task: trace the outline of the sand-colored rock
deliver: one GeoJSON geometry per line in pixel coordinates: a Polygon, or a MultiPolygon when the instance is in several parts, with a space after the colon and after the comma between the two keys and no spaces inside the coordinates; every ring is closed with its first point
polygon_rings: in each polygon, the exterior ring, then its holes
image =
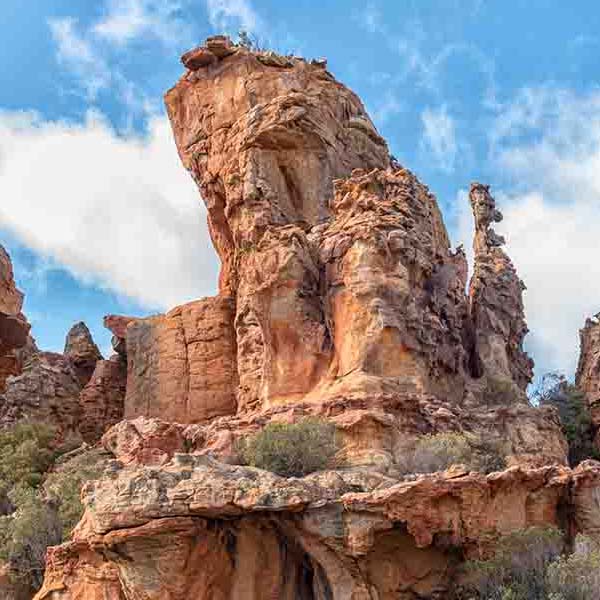
{"type": "Polygon", "coordinates": [[[125,404],[125,416],[129,418],[141,415],[188,423],[202,421],[225,414],[235,413],[237,378],[235,359],[235,336],[233,328],[234,305],[230,297],[205,298],[176,308],[164,315],[135,320],[126,327],[126,352],[128,364],[127,389],[125,404]]]}
{"type": "Polygon", "coordinates": [[[92,376],[80,393],[79,398],[80,417],[78,427],[79,431],[86,442],[91,443],[98,441],[109,428],[117,423],[123,418],[125,397],[127,381],[127,363],[120,355],[116,355],[107,360],[97,360],[92,376]]]}
{"type": "MultiPolygon", "coordinates": [[[[580,331],[580,350],[579,361],[576,376],[576,386],[584,393],[587,404],[591,411],[593,424],[597,432],[600,428],[600,321],[598,315],[593,318],[587,318],[585,325],[580,331]]],[[[596,440],[596,444],[600,449],[600,439],[597,434],[596,440]]]]}
{"type": "Polygon", "coordinates": [[[56,428],[58,441],[70,435],[78,435],[78,426],[80,415],[79,395],[81,386],[78,374],[71,361],[60,354],[45,352],[37,352],[26,362],[20,374],[8,380],[4,395],[0,397],[0,427],[10,426],[20,421],[30,421],[42,423],[56,428]]]}
{"type": "MultiPolygon", "coordinates": [[[[266,597],[320,599],[421,598],[446,598],[456,584],[461,560],[484,557],[501,535],[532,526],[565,526],[564,502],[568,499],[571,485],[581,489],[583,480],[598,493],[599,464],[584,464],[574,472],[562,466],[533,469],[514,468],[487,476],[456,470],[417,478],[411,481],[397,481],[366,471],[321,472],[302,479],[285,479],[253,468],[223,465],[209,458],[177,454],[170,462],[159,467],[116,467],[108,477],[85,488],[86,513],[75,534],[75,541],[53,550],[49,556],[72,556],[82,575],[50,561],[45,585],[36,598],[73,599],[85,588],[91,564],[104,564],[93,585],[106,578],[106,589],[113,585],[116,570],[127,599],[262,599],[266,597]],[[60,589],[60,595],[50,596],[51,589],[60,589]],[[463,558],[454,549],[462,548],[463,558]]],[[[571,530],[592,533],[589,523],[575,517],[571,530]]]]}

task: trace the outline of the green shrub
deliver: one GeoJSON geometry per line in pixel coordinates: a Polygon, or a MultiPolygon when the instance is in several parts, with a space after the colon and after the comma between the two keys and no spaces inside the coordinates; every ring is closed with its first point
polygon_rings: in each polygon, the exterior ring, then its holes
{"type": "Polygon", "coordinates": [[[56,433],[53,428],[39,424],[22,423],[16,425],[12,428],[0,431],[0,486],[6,495],[14,485],[26,485],[35,488],[41,483],[44,474],[54,461],[55,452],[50,445],[56,433]]]}
{"type": "Polygon", "coordinates": [[[549,373],[544,375],[539,386],[534,393],[534,401],[541,405],[552,406],[557,409],[560,419],[563,432],[568,443],[569,450],[568,455],[570,465],[575,466],[584,460],[589,458],[600,459],[600,454],[594,444],[594,430],[590,411],[585,400],[584,394],[574,385],[569,382],[563,375],[556,373],[549,373]]]}
{"type": "Polygon", "coordinates": [[[17,580],[21,584],[28,586],[35,590],[41,586],[43,580],[45,565],[45,556],[47,547],[61,543],[61,529],[57,513],[53,506],[43,501],[33,488],[19,488],[18,493],[18,499],[14,493],[12,500],[19,506],[13,514],[6,516],[0,517],[0,557],[10,565],[12,578],[17,580]]]}
{"type": "Polygon", "coordinates": [[[338,448],[336,439],[335,426],[328,422],[314,418],[308,418],[294,424],[271,423],[258,433],[241,440],[238,449],[242,461],[246,464],[276,473],[285,477],[301,477],[313,472],[325,469],[333,465],[338,448]]]}
{"type": "Polygon", "coordinates": [[[455,432],[424,435],[417,440],[413,448],[408,451],[400,463],[399,468],[402,473],[431,473],[444,470],[455,464],[463,464],[471,470],[487,473],[505,468],[506,464],[504,453],[500,445],[490,441],[486,441],[473,435],[455,432]]]}
{"type": "Polygon", "coordinates": [[[578,536],[575,544],[576,548],[574,553],[569,556],[559,558],[549,565],[547,572],[547,581],[552,600],[584,600],[600,598],[600,548],[597,543],[584,536],[578,536]]]}
{"type": "Polygon", "coordinates": [[[481,600],[548,600],[549,591],[546,579],[546,569],[560,554],[563,544],[562,534],[558,529],[535,527],[509,534],[500,540],[494,556],[487,561],[470,561],[466,566],[470,581],[464,597],[477,598],[481,600]]]}
{"type": "Polygon", "coordinates": [[[81,518],[83,511],[80,495],[82,486],[85,482],[97,478],[102,474],[103,462],[106,458],[106,454],[103,450],[93,449],[79,454],[59,465],[48,476],[43,485],[46,498],[57,508],[58,516],[61,526],[63,539],[68,539],[71,531],[81,518]]]}
{"type": "Polygon", "coordinates": [[[519,399],[526,400],[524,393],[510,380],[492,377],[488,377],[483,397],[486,403],[490,406],[508,405],[513,404],[519,399]]]}

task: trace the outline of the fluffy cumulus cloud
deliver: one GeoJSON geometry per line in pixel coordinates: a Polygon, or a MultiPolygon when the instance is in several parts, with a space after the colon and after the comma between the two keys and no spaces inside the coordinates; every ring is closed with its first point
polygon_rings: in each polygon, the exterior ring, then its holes
{"type": "MultiPolygon", "coordinates": [[[[578,331],[587,317],[600,310],[600,262],[598,258],[600,241],[600,92],[578,95],[567,91],[548,88],[522,90],[516,98],[500,112],[492,130],[493,163],[510,181],[496,195],[505,217],[504,222],[497,227],[508,239],[507,249],[528,289],[525,295],[527,318],[531,331],[528,344],[538,363],[538,372],[557,369],[573,374],[578,354],[578,331]]],[[[470,238],[471,218],[465,211],[461,220],[463,240],[470,238]]],[[[458,206],[467,205],[463,197],[458,206]]]]}
{"type": "Polygon", "coordinates": [[[84,280],[90,280],[136,299],[147,306],[165,308],[197,297],[214,293],[218,263],[208,236],[202,204],[195,186],[179,162],[166,117],[151,118],[146,136],[119,136],[100,114],[90,113],[84,123],[46,122],[34,113],[0,113],[0,226],[7,228],[31,249],[60,263],[84,280]]]}

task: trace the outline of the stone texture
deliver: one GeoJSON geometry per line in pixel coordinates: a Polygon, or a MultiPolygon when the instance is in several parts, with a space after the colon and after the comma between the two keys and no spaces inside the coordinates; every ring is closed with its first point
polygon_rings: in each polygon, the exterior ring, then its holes
{"type": "Polygon", "coordinates": [[[26,346],[30,338],[28,337],[30,327],[22,313],[23,295],[16,287],[10,257],[4,248],[0,244],[0,395],[4,390],[6,381],[8,377],[19,373],[22,367],[22,358],[17,350],[26,346]]]}
{"type": "MultiPolygon", "coordinates": [[[[524,352],[523,286],[491,225],[501,218],[487,187],[474,183],[470,196],[476,224],[474,273],[468,294],[465,252],[452,249],[435,197],[412,173],[393,160],[358,98],[326,71],[326,63],[246,49],[219,35],[181,57],[187,72],[165,98],[179,154],[206,202],[211,237],[222,262],[218,297],[199,300],[149,318],[108,316],[104,323],[113,333],[119,360],[128,362],[124,418],[103,435],[102,444],[115,458],[102,479],[84,486],[86,511],[72,542],[50,550],[46,580],[37,600],[88,598],[246,600],[272,598],[312,600],[449,598],[464,559],[486,556],[502,534],[535,525],[562,526],[569,532],[594,531],[600,464],[586,463],[574,472],[565,467],[566,445],[555,410],[529,406],[524,391],[531,377],[532,363],[524,352]],[[237,440],[275,422],[292,423],[310,415],[335,423],[346,468],[294,479],[235,465],[237,440]],[[445,473],[401,478],[403,456],[420,435],[449,431],[469,432],[504,446],[510,468],[486,476],[455,466],[445,473]],[[494,385],[507,393],[492,395],[494,385]]],[[[95,436],[106,423],[94,416],[95,436]]]]}
{"type": "Polygon", "coordinates": [[[82,386],[86,385],[92,376],[97,362],[103,358],[93,339],[91,334],[86,324],[82,322],[77,322],[70,330],[67,335],[65,343],[64,354],[73,364],[80,380],[82,386]]]}
{"type": "Polygon", "coordinates": [[[79,397],[81,386],[78,374],[70,360],[62,355],[48,352],[40,352],[33,355],[25,364],[20,375],[9,378],[4,395],[0,397],[0,427],[10,426],[22,420],[39,422],[56,427],[58,440],[61,440],[70,435],[78,435],[78,425],[80,416],[79,397]]]}
{"type": "Polygon", "coordinates": [[[205,298],[176,308],[164,315],[136,320],[127,325],[126,350],[128,369],[125,417],[133,417],[138,415],[155,416],[167,420],[185,422],[199,422],[219,415],[235,413],[236,407],[235,391],[238,384],[235,361],[235,337],[233,329],[233,302],[229,297],[205,298]]]}
{"type": "Polygon", "coordinates": [[[411,481],[396,481],[368,471],[326,471],[300,479],[284,479],[269,473],[245,467],[223,465],[203,456],[175,455],[172,461],[159,467],[115,467],[105,479],[86,485],[83,495],[87,511],[75,534],[75,540],[51,551],[46,583],[36,597],[69,600],[82,597],[94,565],[101,565],[90,589],[97,595],[104,585],[118,598],[114,580],[117,571],[125,597],[132,600],[204,598],[259,599],[270,597],[295,599],[448,598],[459,577],[461,560],[486,556],[501,535],[532,526],[560,526],[594,535],[593,524],[577,515],[567,524],[563,507],[573,485],[578,492],[577,510],[596,510],[600,463],[587,463],[572,471],[564,467],[529,469],[517,467],[486,476],[457,470],[417,478],[411,481]],[[65,569],[66,556],[77,568],[65,569]]]}
{"type": "Polygon", "coordinates": [[[127,381],[127,363],[120,355],[116,355],[107,360],[98,360],[91,378],[82,390],[79,396],[79,403],[80,417],[78,427],[79,431],[86,442],[91,443],[98,441],[102,436],[104,432],[123,418],[124,410],[124,403],[127,381]]]}

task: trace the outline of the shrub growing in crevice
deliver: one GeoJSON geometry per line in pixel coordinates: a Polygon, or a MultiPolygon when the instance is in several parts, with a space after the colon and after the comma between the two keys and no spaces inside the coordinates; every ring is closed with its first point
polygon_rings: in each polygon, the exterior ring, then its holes
{"type": "Polygon", "coordinates": [[[338,449],[335,426],[327,421],[315,418],[307,418],[293,424],[269,423],[258,433],[241,439],[237,447],[238,454],[244,464],[270,471],[285,477],[302,477],[310,473],[335,466],[335,460],[338,449]]]}
{"type": "Polygon", "coordinates": [[[471,434],[455,432],[448,432],[422,436],[404,456],[399,465],[399,469],[403,474],[420,473],[431,473],[445,470],[455,464],[462,464],[471,470],[487,473],[500,470],[506,467],[505,452],[501,445],[492,441],[488,441],[471,434]]]}

